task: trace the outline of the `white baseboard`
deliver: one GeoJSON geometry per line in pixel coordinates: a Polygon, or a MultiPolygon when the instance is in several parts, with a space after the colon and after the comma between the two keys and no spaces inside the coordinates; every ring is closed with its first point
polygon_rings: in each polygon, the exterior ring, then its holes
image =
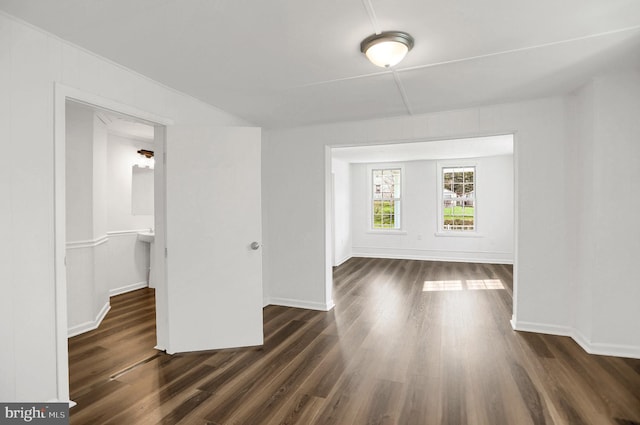
{"type": "Polygon", "coordinates": [[[265,299],[266,305],[273,305],[306,309],[322,311],[329,311],[334,308],[335,305],[332,300],[328,303],[320,303],[316,302],[293,299],[273,297],[266,300],[265,299]]]}
{"type": "Polygon", "coordinates": [[[640,347],[628,345],[614,344],[591,342],[578,330],[574,329],[571,337],[587,352],[591,354],[602,355],[640,359],[640,347]]]}
{"type": "MultiPolygon", "coordinates": [[[[72,327],[68,328],[68,338],[82,334],[98,328],[104,318],[110,309],[110,302],[108,301],[102,308],[93,321],[88,321],[72,327]]],[[[147,282],[145,281],[113,289],[108,292],[110,297],[128,292],[142,288],[147,287],[147,282]]]]}
{"type": "Polygon", "coordinates": [[[352,258],[352,255],[348,255],[346,256],[337,262],[334,266],[335,267],[337,267],[341,265],[352,258]]]}
{"type": "Polygon", "coordinates": [[[420,250],[413,250],[416,252],[390,252],[356,251],[352,252],[352,257],[363,258],[380,258],[389,259],[412,260],[451,262],[478,263],[495,264],[514,264],[512,257],[508,259],[500,255],[481,257],[475,256],[474,253],[455,253],[460,256],[453,256],[443,255],[437,251],[432,252],[420,250]]]}
{"type": "Polygon", "coordinates": [[[145,281],[141,281],[143,282],[139,282],[121,287],[112,289],[109,290],[109,296],[111,297],[129,292],[143,288],[147,287],[149,282],[145,281]]]}
{"type": "Polygon", "coordinates": [[[110,304],[108,300],[100,311],[96,317],[95,321],[88,321],[78,325],[68,328],[68,338],[93,330],[98,328],[100,324],[110,309],[110,304]]]}
{"type": "Polygon", "coordinates": [[[597,355],[602,355],[640,359],[640,346],[635,346],[592,342],[578,330],[571,327],[543,324],[528,322],[516,321],[512,320],[511,323],[514,330],[539,333],[562,336],[567,336],[571,338],[587,353],[597,355]]]}
{"type": "Polygon", "coordinates": [[[514,330],[519,331],[531,332],[538,333],[554,335],[559,336],[572,336],[572,330],[570,327],[554,325],[536,323],[519,321],[512,319],[511,324],[514,330]]]}

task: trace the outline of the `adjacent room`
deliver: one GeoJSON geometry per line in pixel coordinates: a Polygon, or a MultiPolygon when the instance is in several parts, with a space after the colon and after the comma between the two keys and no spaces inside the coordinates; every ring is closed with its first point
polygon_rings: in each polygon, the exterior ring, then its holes
{"type": "Polygon", "coordinates": [[[333,265],[337,266],[352,257],[390,258],[513,264],[514,230],[514,180],[513,135],[502,135],[489,137],[349,147],[332,148],[333,265]]]}

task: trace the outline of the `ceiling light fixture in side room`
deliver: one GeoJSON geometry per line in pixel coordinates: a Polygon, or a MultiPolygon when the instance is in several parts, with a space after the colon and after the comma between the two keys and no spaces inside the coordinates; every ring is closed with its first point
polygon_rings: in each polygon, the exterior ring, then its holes
{"type": "Polygon", "coordinates": [[[141,149],[136,152],[141,155],[143,158],[138,158],[137,164],[136,165],[141,168],[149,168],[153,169],[155,164],[154,155],[154,151],[143,149],[141,149]]]}
{"type": "Polygon", "coordinates": [[[414,46],[414,39],[408,33],[397,31],[386,31],[379,34],[374,34],[366,38],[362,41],[360,46],[361,52],[365,54],[370,61],[377,66],[387,68],[392,67],[399,63],[414,46]]]}

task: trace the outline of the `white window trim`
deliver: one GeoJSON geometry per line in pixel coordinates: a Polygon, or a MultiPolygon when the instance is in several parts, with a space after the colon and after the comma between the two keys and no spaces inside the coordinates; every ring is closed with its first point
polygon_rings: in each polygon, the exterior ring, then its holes
{"type": "Polygon", "coordinates": [[[368,203],[367,209],[368,213],[368,229],[366,233],[372,234],[401,235],[406,235],[404,220],[404,211],[405,207],[404,203],[406,186],[405,179],[405,168],[404,163],[375,163],[367,165],[368,193],[367,199],[368,203]],[[400,213],[398,217],[400,221],[400,228],[373,228],[373,170],[390,170],[392,169],[400,169],[400,213]]]}
{"type": "Polygon", "coordinates": [[[478,202],[479,170],[478,163],[474,160],[447,160],[437,162],[436,171],[437,175],[436,182],[436,200],[437,204],[436,229],[435,236],[440,237],[466,237],[475,238],[484,236],[480,231],[480,223],[478,211],[478,202]],[[452,230],[443,229],[442,219],[443,215],[443,199],[442,195],[443,177],[443,168],[457,168],[460,167],[475,167],[474,184],[474,206],[475,210],[474,227],[474,231],[452,230]]]}
{"type": "Polygon", "coordinates": [[[386,228],[376,229],[370,228],[369,230],[364,233],[370,234],[383,235],[407,235],[408,233],[409,232],[399,229],[393,229],[389,228],[385,229],[386,228]]]}

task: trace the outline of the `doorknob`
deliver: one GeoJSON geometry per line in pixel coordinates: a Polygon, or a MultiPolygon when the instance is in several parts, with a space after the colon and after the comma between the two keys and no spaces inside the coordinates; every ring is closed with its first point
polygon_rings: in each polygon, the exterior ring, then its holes
{"type": "Polygon", "coordinates": [[[260,247],[261,246],[259,242],[255,241],[253,242],[252,242],[250,246],[252,250],[258,250],[260,247]]]}

